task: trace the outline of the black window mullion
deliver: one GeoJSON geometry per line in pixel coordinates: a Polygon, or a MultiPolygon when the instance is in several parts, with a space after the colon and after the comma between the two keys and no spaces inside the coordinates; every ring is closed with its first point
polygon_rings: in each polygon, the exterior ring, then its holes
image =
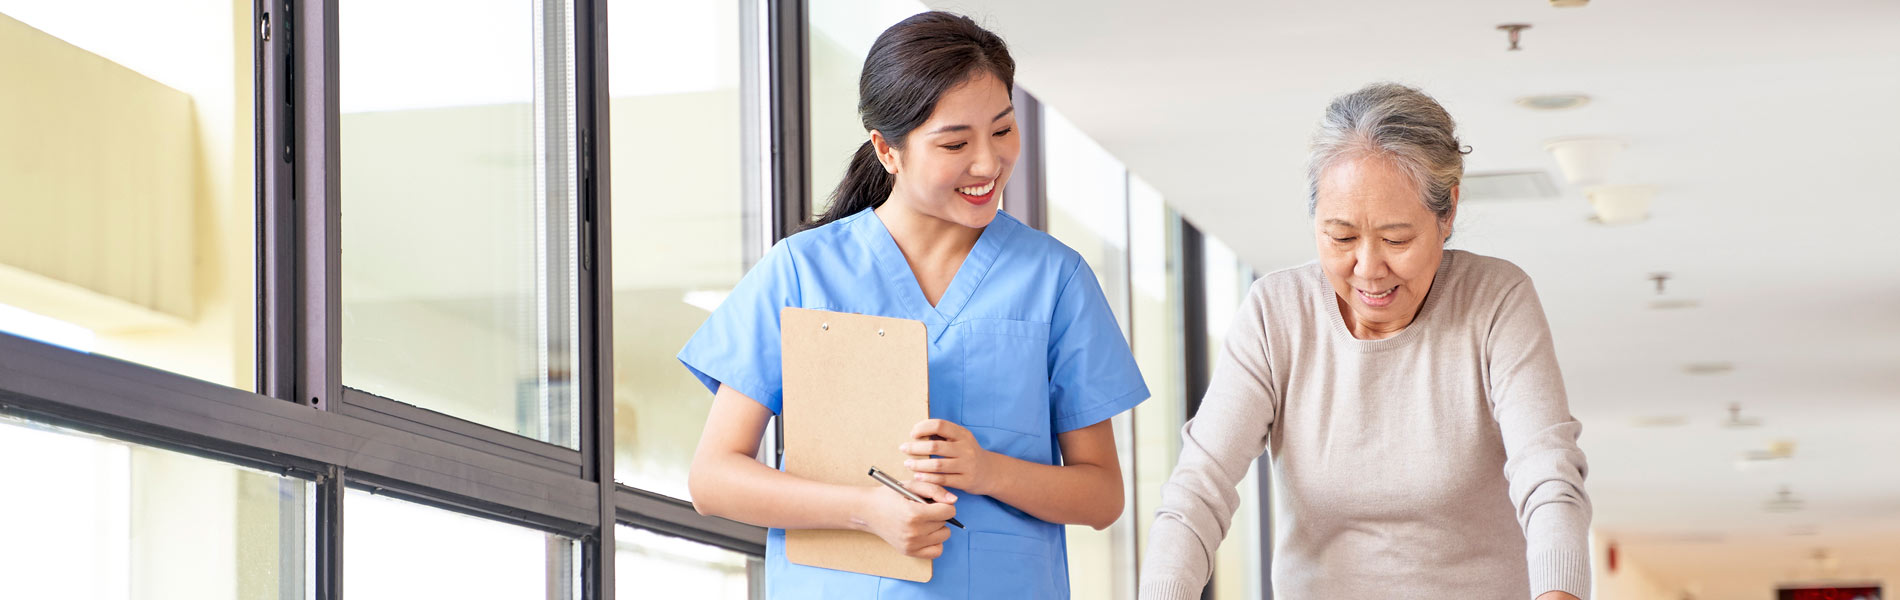
{"type": "Polygon", "coordinates": [[[314,581],[317,600],[342,600],[343,573],[344,499],[347,491],[346,470],[332,464],[319,476],[315,490],[315,529],[312,533],[315,539],[315,572],[310,574],[314,581]]]}
{"type": "Polygon", "coordinates": [[[292,91],[292,44],[290,0],[257,0],[252,7],[259,33],[254,41],[254,117],[256,121],[255,167],[256,187],[256,247],[257,390],[262,394],[288,401],[297,401],[298,352],[299,344],[296,314],[299,285],[296,246],[296,218],[294,194],[294,149],[291,135],[294,128],[295,96],[292,91]]]}
{"type": "Polygon", "coordinates": [[[1197,412],[1210,381],[1209,339],[1207,333],[1207,303],[1204,236],[1198,228],[1184,219],[1180,227],[1180,243],[1183,320],[1183,353],[1185,366],[1184,419],[1192,419],[1197,412]]]}
{"type": "Polygon", "coordinates": [[[454,417],[345,386],[338,402],[332,404],[332,411],[407,432],[576,477],[584,477],[583,454],[579,451],[454,417]]]}
{"type": "MultiPolygon", "coordinates": [[[[1207,327],[1207,283],[1205,265],[1205,238],[1201,231],[1191,223],[1183,219],[1181,226],[1180,246],[1182,277],[1183,329],[1183,351],[1185,367],[1185,393],[1184,397],[1185,419],[1192,419],[1197,413],[1211,379],[1207,327]]],[[[1205,600],[1211,599],[1213,594],[1213,581],[1211,576],[1199,596],[1205,600]]]]}
{"type": "Polygon", "coordinates": [[[699,514],[691,503],[660,494],[625,486],[617,486],[618,503],[619,507],[617,520],[632,526],[694,541],[761,558],[764,554],[767,530],[761,527],[699,514]]]}
{"type": "Polygon", "coordinates": [[[614,438],[611,213],[610,131],[608,61],[608,9],[606,0],[575,0],[576,118],[579,123],[579,169],[581,270],[578,297],[581,374],[578,378],[582,411],[580,444],[584,461],[583,477],[593,483],[596,529],[582,545],[582,597],[587,600],[609,600],[616,597],[614,461],[614,438]]]}
{"type": "Polygon", "coordinates": [[[770,137],[773,150],[772,163],[766,167],[773,175],[772,185],[775,208],[778,212],[772,239],[780,239],[801,230],[815,203],[809,191],[810,163],[808,152],[810,132],[809,0],[765,0],[767,12],[767,38],[771,54],[768,67],[770,88],[768,92],[772,118],[770,137]]]}
{"type": "MultiPolygon", "coordinates": [[[[296,403],[328,411],[342,394],[340,350],[340,204],[337,3],[332,0],[282,0],[281,41],[287,52],[282,62],[285,104],[277,111],[285,116],[278,129],[283,148],[281,157],[270,164],[287,165],[288,177],[281,176],[273,188],[291,192],[274,206],[271,223],[286,230],[277,232],[278,247],[266,246],[273,256],[289,258],[290,272],[272,271],[265,281],[274,309],[290,308],[288,324],[268,323],[273,334],[289,336],[266,345],[281,354],[272,358],[272,385],[288,385],[296,403]]],[[[342,600],[343,592],[345,468],[334,459],[317,486],[314,544],[316,572],[312,573],[318,600],[342,600]]]]}
{"type": "Polygon", "coordinates": [[[1004,189],[1003,208],[1025,224],[1039,230],[1047,231],[1043,116],[1042,103],[1020,85],[1013,90],[1012,99],[1017,124],[1016,128],[1021,141],[1021,150],[1008,184],[1004,189]]]}
{"type": "Polygon", "coordinates": [[[294,296],[298,370],[295,387],[298,401],[329,411],[342,395],[340,313],[340,124],[338,85],[338,0],[287,0],[286,40],[291,46],[292,59],[289,63],[294,121],[288,129],[293,158],[292,170],[296,220],[295,231],[299,288],[294,296]]]}

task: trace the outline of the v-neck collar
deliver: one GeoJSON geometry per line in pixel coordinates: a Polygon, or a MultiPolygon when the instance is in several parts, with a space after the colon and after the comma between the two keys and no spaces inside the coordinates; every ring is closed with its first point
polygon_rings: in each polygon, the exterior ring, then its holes
{"type": "Polygon", "coordinates": [[[856,236],[870,249],[879,277],[902,299],[898,302],[917,320],[924,322],[933,343],[941,337],[949,324],[959,315],[983,280],[998,256],[1005,240],[1013,232],[1012,223],[1002,212],[981,233],[935,306],[931,305],[924,295],[919,282],[888,229],[874,210],[868,208],[860,213],[856,236]]]}

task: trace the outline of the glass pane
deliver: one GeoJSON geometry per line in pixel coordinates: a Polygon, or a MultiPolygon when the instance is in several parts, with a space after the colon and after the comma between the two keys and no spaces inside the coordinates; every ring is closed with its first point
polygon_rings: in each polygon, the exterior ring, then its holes
{"type": "Polygon", "coordinates": [[[254,234],[252,38],[249,3],[107,0],[84,2],[0,0],[0,125],[0,265],[0,331],[131,361],[236,388],[254,389],[254,234]]]}
{"type": "Polygon", "coordinates": [[[579,570],[577,542],[560,536],[350,489],[344,500],[344,596],[353,600],[408,600],[418,598],[447,598],[529,600],[533,599],[564,600],[578,598],[579,570]]]}
{"type": "MultiPolygon", "coordinates": [[[[1214,596],[1217,600],[1260,597],[1261,580],[1259,567],[1263,541],[1259,535],[1260,505],[1258,462],[1256,460],[1237,487],[1241,502],[1235,514],[1226,539],[1217,550],[1215,559],[1214,596]]],[[[1245,300],[1251,281],[1251,272],[1227,245],[1211,235],[1203,236],[1204,272],[1209,368],[1219,356],[1236,313],[1245,300]]]]}
{"type": "Polygon", "coordinates": [[[873,42],[884,30],[907,17],[928,10],[917,0],[809,0],[810,131],[809,152],[812,214],[821,213],[828,205],[828,197],[841,179],[852,155],[869,138],[857,113],[858,85],[864,61],[873,42]]]}
{"type": "Polygon", "coordinates": [[[762,561],[758,558],[712,546],[621,525],[616,533],[616,598],[624,600],[647,598],[692,598],[706,600],[745,600],[752,597],[752,573],[762,573],[762,561]]]}
{"type": "MultiPolygon", "coordinates": [[[[1130,333],[1129,228],[1129,177],[1121,162],[1052,108],[1045,106],[1045,183],[1049,233],[1081,254],[1095,273],[1125,336],[1130,333]]],[[[1086,526],[1067,526],[1071,593],[1078,598],[1133,598],[1135,585],[1136,523],[1140,519],[1132,502],[1127,502],[1121,519],[1107,530],[1098,531],[1086,526]]],[[[1133,415],[1127,412],[1112,418],[1125,488],[1135,486],[1133,415]]]]}
{"type": "Polygon", "coordinates": [[[1135,494],[1131,499],[1139,539],[1147,541],[1163,488],[1176,463],[1181,446],[1180,431],[1186,411],[1182,396],[1186,386],[1182,371],[1183,335],[1179,326],[1183,315],[1180,266],[1180,218],[1166,206],[1161,193],[1138,178],[1130,177],[1130,249],[1134,315],[1132,349],[1152,396],[1133,410],[1136,452],[1121,458],[1134,464],[1135,494]]]}
{"type": "Polygon", "coordinates": [[[567,0],[490,0],[456,4],[453,11],[423,0],[349,1],[339,3],[342,215],[342,360],[346,386],[549,442],[577,448],[575,279],[577,275],[571,13],[567,0]]]}
{"type": "Polygon", "coordinates": [[[305,599],[309,482],[188,455],[108,439],[0,415],[0,504],[0,598],[168,599],[185,598],[208,600],[305,599]]]}
{"type": "Polygon", "coordinates": [[[756,53],[760,39],[741,40],[740,3],[619,0],[610,3],[610,60],[614,260],[615,478],[629,485],[685,499],[688,467],[710,406],[710,394],[674,357],[756,258],[769,235],[760,222],[761,188],[762,161],[738,148],[756,148],[763,129],[745,111],[762,106],[756,53]]]}
{"type": "Polygon", "coordinates": [[[1125,335],[1129,334],[1128,227],[1128,176],[1124,165],[1055,109],[1045,105],[1045,172],[1049,233],[1081,254],[1096,274],[1125,335]]]}

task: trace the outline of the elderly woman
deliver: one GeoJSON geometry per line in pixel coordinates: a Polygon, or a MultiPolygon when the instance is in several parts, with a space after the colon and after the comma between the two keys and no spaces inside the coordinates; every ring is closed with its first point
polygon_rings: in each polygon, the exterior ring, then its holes
{"type": "Polygon", "coordinates": [[[1452,233],[1464,160],[1451,117],[1437,102],[1417,89],[1378,83],[1336,99],[1328,108],[1308,161],[1309,210],[1314,219],[1318,261],[1267,275],[1255,283],[1230,332],[1198,415],[1185,426],[1179,463],[1165,488],[1142,567],[1141,598],[1198,598],[1240,498],[1234,489],[1253,459],[1270,446],[1281,510],[1272,579],[1277,595],[1298,600],[1396,597],[1567,600],[1589,596],[1587,535],[1591,508],[1584,490],[1585,459],[1576,444],[1581,425],[1570,415],[1548,326],[1528,275],[1507,261],[1443,247],[1452,233]]]}

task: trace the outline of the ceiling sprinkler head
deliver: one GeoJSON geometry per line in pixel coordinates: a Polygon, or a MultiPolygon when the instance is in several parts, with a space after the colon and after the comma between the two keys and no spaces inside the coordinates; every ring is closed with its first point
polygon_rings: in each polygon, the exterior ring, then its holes
{"type": "Polygon", "coordinates": [[[1531,24],[1516,23],[1498,25],[1496,29],[1508,32],[1509,47],[1508,51],[1517,51],[1521,50],[1519,44],[1521,31],[1531,28],[1531,24]]]}
{"type": "Polygon", "coordinates": [[[1737,403],[1732,403],[1729,408],[1729,418],[1723,423],[1723,427],[1734,429],[1751,428],[1760,426],[1762,423],[1760,419],[1755,417],[1743,417],[1741,414],[1741,406],[1737,403]]]}

